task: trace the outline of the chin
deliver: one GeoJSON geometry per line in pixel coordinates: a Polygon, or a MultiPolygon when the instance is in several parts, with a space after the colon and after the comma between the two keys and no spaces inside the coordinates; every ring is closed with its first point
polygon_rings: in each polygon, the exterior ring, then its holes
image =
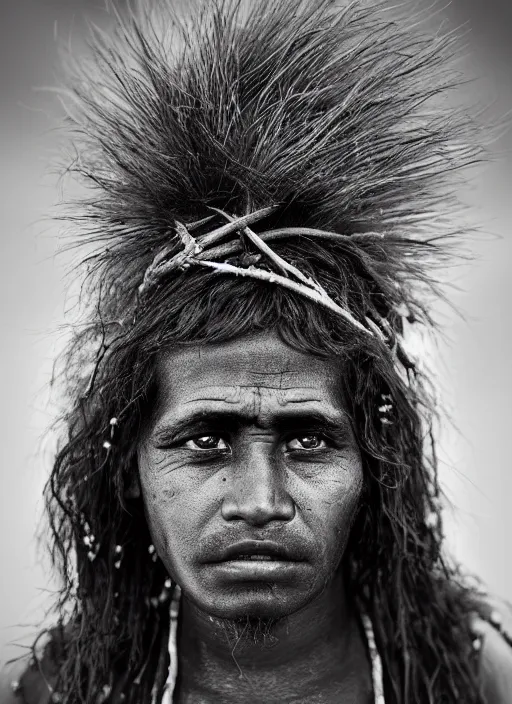
{"type": "Polygon", "coordinates": [[[217,596],[213,599],[206,601],[201,600],[195,602],[202,610],[217,618],[236,621],[251,619],[267,621],[277,621],[290,616],[304,607],[313,600],[314,594],[306,594],[297,590],[282,590],[271,584],[259,584],[239,586],[217,596]]]}

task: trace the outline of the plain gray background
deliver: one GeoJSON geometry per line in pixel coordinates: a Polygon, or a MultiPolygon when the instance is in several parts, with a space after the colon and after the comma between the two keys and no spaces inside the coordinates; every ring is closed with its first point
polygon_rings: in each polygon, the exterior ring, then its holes
{"type": "MultiPolygon", "coordinates": [[[[65,273],[70,257],[57,256],[59,226],[44,219],[59,199],[57,179],[49,173],[48,164],[58,138],[54,129],[60,113],[55,96],[36,88],[55,84],[56,36],[70,39],[73,50],[80,51],[84,16],[104,24],[107,18],[100,2],[72,0],[0,0],[0,303],[2,340],[0,347],[0,404],[1,432],[0,509],[1,523],[0,660],[22,652],[12,642],[29,643],[49,602],[50,579],[38,559],[34,533],[41,514],[41,492],[51,457],[51,446],[40,438],[52,417],[45,390],[50,376],[52,360],[64,337],[58,328],[63,322],[65,273]]],[[[441,391],[458,431],[446,423],[442,435],[442,480],[454,507],[446,512],[447,541],[451,554],[486,581],[493,591],[512,598],[511,534],[512,518],[509,449],[512,432],[512,340],[510,307],[512,303],[512,236],[509,231],[512,217],[512,194],[510,189],[512,125],[494,146],[501,158],[484,169],[464,190],[463,199],[478,211],[478,220],[488,234],[471,244],[477,259],[472,266],[450,274],[460,289],[451,296],[467,318],[447,317],[446,339],[435,353],[441,391]]],[[[476,100],[491,107],[488,115],[502,116],[512,109],[512,5],[509,0],[452,0],[452,4],[440,9],[432,21],[437,26],[445,19],[449,28],[465,24],[467,49],[464,73],[478,78],[469,89],[476,100]]]]}

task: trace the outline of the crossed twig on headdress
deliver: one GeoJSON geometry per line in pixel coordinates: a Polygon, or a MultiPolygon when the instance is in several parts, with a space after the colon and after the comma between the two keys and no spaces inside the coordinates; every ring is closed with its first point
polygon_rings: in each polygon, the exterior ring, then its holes
{"type": "MultiPolygon", "coordinates": [[[[217,213],[226,218],[228,222],[196,240],[191,233],[211,220],[214,216],[186,225],[176,220],[175,227],[183,245],[183,249],[173,255],[174,247],[170,246],[158,253],[146,271],[139,292],[140,299],[166,275],[177,269],[185,269],[193,265],[207,267],[217,272],[250,278],[276,284],[293,291],[331,310],[360,331],[384,340],[384,334],[370,318],[365,318],[367,327],[360,322],[347,310],[334,301],[318,282],[302,273],[296,266],[292,265],[271,249],[267,241],[291,235],[303,235],[331,239],[339,239],[342,235],[312,228],[283,228],[267,231],[261,235],[256,234],[249,226],[275,212],[279,206],[273,205],[238,218],[233,217],[221,210],[212,208],[217,213]],[[229,235],[236,232],[243,233],[264,256],[272,262],[277,272],[258,267],[253,264],[245,267],[229,263],[224,259],[240,250],[242,244],[238,241],[220,242],[229,235]]],[[[376,236],[375,233],[364,233],[363,237],[376,236]]]]}

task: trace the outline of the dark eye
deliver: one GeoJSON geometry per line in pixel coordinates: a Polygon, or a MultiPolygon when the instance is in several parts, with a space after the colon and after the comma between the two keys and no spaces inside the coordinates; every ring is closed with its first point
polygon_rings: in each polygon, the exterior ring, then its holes
{"type": "Polygon", "coordinates": [[[305,434],[294,437],[286,442],[286,450],[315,450],[327,448],[327,444],[324,437],[318,434],[305,434]]]}
{"type": "Polygon", "coordinates": [[[183,445],[189,449],[198,450],[227,450],[229,448],[225,440],[221,436],[215,435],[205,435],[190,439],[183,445]]]}

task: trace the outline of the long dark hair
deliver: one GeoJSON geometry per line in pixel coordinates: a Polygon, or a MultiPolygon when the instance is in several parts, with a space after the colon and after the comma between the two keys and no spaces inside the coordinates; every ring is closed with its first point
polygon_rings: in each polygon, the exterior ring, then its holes
{"type": "MultiPolygon", "coordinates": [[[[271,328],[287,343],[314,355],[337,357],[343,368],[365,469],[364,494],[345,557],[347,579],[362,608],[371,616],[385,670],[386,702],[480,702],[467,616],[472,596],[455,568],[444,559],[434,436],[435,412],[430,385],[403,344],[406,327],[431,327],[430,303],[437,290],[434,272],[458,231],[447,219],[455,202],[450,184],[453,172],[480,159],[474,127],[465,113],[443,108],[442,95],[456,83],[450,65],[453,36],[426,37],[416,32],[414,18],[395,20],[377,3],[357,2],[342,10],[331,1],[255,3],[249,8],[235,0],[219,0],[195,8],[181,23],[172,17],[171,0],[160,0],[156,20],[147,9],[122,20],[113,39],[96,34],[92,64],[76,68],[71,116],[79,152],[71,167],[90,187],[90,197],[72,217],[88,241],[101,245],[87,261],[82,297],[88,303],[85,324],[77,327],[60,367],[67,400],[63,441],[45,492],[53,559],[64,581],[57,609],[67,632],[57,688],[65,704],[125,696],[125,702],[149,702],[167,667],[168,575],[152,550],[141,500],[127,498],[137,470],[136,456],[139,434],[154,397],[154,365],[160,351],[174,344],[221,342],[271,328]],[[368,335],[328,310],[266,281],[233,278],[204,269],[185,269],[163,279],[141,299],[138,293],[146,269],[162,248],[176,254],[181,246],[174,224],[212,216],[196,236],[225,221],[212,207],[238,215],[273,204],[280,207],[254,227],[259,233],[294,226],[330,230],[331,237],[318,239],[304,232],[273,242],[274,250],[315,280],[356,318],[381,328],[382,335],[368,335]]],[[[255,254],[246,243],[235,261],[251,262],[255,254]]]]}

